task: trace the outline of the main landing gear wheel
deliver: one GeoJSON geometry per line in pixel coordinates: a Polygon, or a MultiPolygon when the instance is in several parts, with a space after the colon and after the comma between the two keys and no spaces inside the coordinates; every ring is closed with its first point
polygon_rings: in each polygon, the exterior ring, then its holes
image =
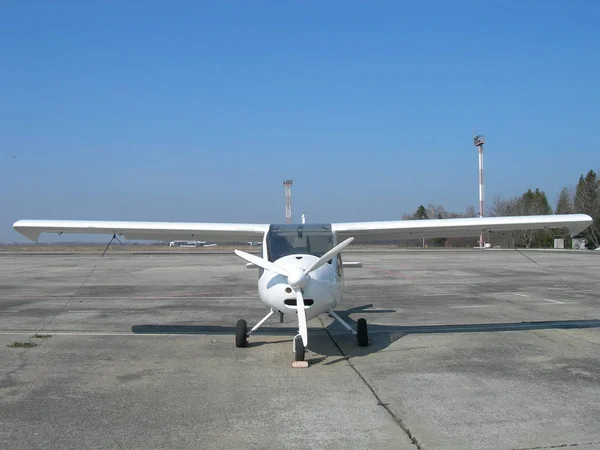
{"type": "Polygon", "coordinates": [[[296,338],[295,341],[295,361],[304,361],[305,359],[305,348],[304,346],[301,338],[296,338]]]}
{"type": "Polygon", "coordinates": [[[365,319],[364,318],[360,318],[357,322],[357,337],[359,346],[368,346],[369,344],[368,332],[367,327],[367,323],[365,319]]]}
{"type": "Polygon", "coordinates": [[[246,320],[240,319],[236,325],[236,334],[235,343],[238,348],[247,346],[247,324],[246,320]]]}

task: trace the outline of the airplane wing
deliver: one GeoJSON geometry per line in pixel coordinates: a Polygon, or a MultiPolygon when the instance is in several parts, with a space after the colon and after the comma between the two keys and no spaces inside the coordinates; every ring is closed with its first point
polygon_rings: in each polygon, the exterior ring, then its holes
{"type": "Polygon", "coordinates": [[[13,228],[26,237],[36,242],[42,232],[63,234],[63,233],[86,234],[104,234],[121,236],[131,240],[195,240],[200,239],[212,242],[237,242],[260,241],[269,228],[268,224],[201,223],[173,222],[143,222],[111,221],[63,220],[20,220],[14,223],[13,228]]]}
{"type": "MultiPolygon", "coordinates": [[[[504,232],[518,230],[550,228],[554,229],[567,228],[572,236],[582,231],[593,222],[590,216],[582,214],[523,216],[449,219],[388,221],[374,222],[332,223],[332,231],[342,238],[353,237],[358,240],[390,240],[419,238],[464,237],[476,236],[483,232],[504,232]]],[[[137,222],[115,221],[51,220],[19,220],[13,225],[14,229],[26,237],[37,242],[41,233],[114,234],[133,240],[194,240],[198,238],[212,242],[237,242],[260,241],[269,228],[269,224],[196,223],[178,222],[137,222]]]]}
{"type": "Polygon", "coordinates": [[[592,218],[584,214],[566,214],[559,215],[516,216],[498,217],[418,220],[341,223],[332,223],[332,229],[339,238],[353,237],[358,241],[391,240],[421,238],[467,237],[476,236],[483,232],[504,232],[520,230],[545,229],[556,229],[567,228],[572,236],[586,229],[592,222],[592,218]]]}

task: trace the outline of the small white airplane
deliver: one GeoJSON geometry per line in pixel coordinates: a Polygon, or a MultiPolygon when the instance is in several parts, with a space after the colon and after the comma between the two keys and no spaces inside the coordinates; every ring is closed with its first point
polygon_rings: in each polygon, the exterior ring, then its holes
{"type": "Polygon", "coordinates": [[[592,223],[592,217],[582,214],[556,215],[392,221],[319,224],[248,224],[100,221],[58,220],[18,220],[13,226],[16,231],[36,242],[42,232],[55,233],[105,234],[138,240],[193,239],[200,236],[213,242],[254,242],[262,239],[262,258],[236,249],[235,254],[247,261],[246,268],[258,268],[258,295],[269,310],[268,314],[249,330],[245,319],[237,321],[235,341],[236,347],[245,347],[250,336],[264,324],[275,312],[279,312],[281,321],[286,314],[298,319],[298,333],[294,338],[292,347],[296,361],[304,361],[308,340],[307,321],[321,314],[329,314],[357,337],[358,345],[366,347],[369,343],[366,319],[358,319],[356,331],[334,311],[342,299],[344,284],[344,268],[360,267],[360,263],[342,262],[341,252],[356,238],[362,241],[479,236],[483,231],[491,233],[548,228],[557,229],[568,229],[571,235],[581,232],[592,223]]]}
{"type": "Polygon", "coordinates": [[[172,247],[212,247],[218,245],[214,243],[210,244],[205,241],[187,241],[177,240],[173,240],[168,242],[169,246],[172,247]]]}

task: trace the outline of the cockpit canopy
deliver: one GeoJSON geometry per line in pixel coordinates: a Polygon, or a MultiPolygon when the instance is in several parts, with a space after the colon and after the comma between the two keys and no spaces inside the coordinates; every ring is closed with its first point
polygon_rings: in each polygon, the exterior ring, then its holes
{"type": "Polygon", "coordinates": [[[330,224],[286,224],[282,225],[271,225],[267,235],[267,245],[268,259],[272,262],[291,254],[308,254],[320,257],[332,248],[334,237],[330,224]]]}

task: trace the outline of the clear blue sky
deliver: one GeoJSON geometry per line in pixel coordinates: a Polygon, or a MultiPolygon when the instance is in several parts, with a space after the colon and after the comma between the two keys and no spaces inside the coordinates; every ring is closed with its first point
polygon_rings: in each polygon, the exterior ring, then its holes
{"type": "Polygon", "coordinates": [[[593,1],[460,1],[386,2],[340,1],[84,2],[6,0],[0,3],[0,242],[25,241],[12,228],[12,223],[21,218],[265,222],[284,222],[283,177],[293,179],[293,211],[296,222],[303,210],[311,221],[394,220],[424,204],[444,204],[448,210],[462,211],[478,202],[477,153],[472,141],[473,130],[486,135],[486,198],[515,196],[530,188],[544,189],[553,203],[562,186],[575,184],[580,174],[598,168],[598,134],[600,91],[600,3],[593,1]]]}

